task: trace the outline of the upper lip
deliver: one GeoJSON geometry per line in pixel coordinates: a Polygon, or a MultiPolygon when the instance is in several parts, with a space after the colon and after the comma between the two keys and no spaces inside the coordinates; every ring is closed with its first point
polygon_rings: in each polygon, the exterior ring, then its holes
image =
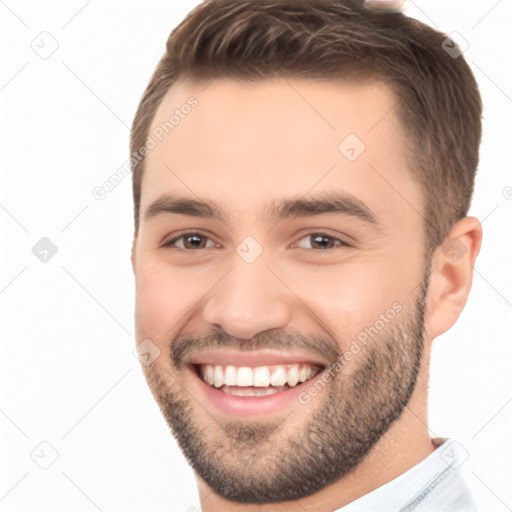
{"type": "Polygon", "coordinates": [[[200,365],[217,365],[250,366],[267,366],[289,364],[308,364],[314,366],[326,367],[328,363],[319,359],[311,354],[284,351],[270,350],[260,350],[251,352],[223,349],[215,349],[201,352],[191,358],[191,364],[200,365]]]}

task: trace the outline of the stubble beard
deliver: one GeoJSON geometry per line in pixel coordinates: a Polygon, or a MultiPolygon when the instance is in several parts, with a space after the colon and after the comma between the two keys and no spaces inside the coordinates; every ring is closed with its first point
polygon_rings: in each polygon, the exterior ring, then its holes
{"type": "Polygon", "coordinates": [[[232,502],[261,504],[296,500],[311,495],[340,479],[356,467],[405,409],[416,384],[424,349],[424,303],[428,284],[426,279],[421,291],[408,307],[404,307],[401,317],[391,322],[361,350],[345,369],[341,370],[310,404],[316,406],[310,415],[304,417],[304,405],[298,404],[286,417],[272,421],[257,419],[235,419],[225,422],[215,419],[196,402],[179,384],[169,385],[169,373],[156,362],[144,369],[146,380],[165,419],[185,456],[194,470],[216,494],[232,502]],[[198,418],[199,408],[203,420],[198,418]]]}

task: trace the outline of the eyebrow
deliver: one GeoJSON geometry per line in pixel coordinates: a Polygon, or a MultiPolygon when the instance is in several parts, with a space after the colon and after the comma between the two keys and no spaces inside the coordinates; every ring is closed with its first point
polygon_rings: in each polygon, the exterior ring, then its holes
{"type": "MultiPolygon", "coordinates": [[[[322,192],[315,194],[309,194],[305,196],[269,200],[264,206],[262,212],[265,218],[271,221],[279,221],[287,219],[305,217],[331,213],[346,215],[354,217],[374,226],[379,226],[380,222],[370,208],[361,200],[350,194],[343,192],[322,192]]],[[[163,195],[153,202],[147,209],[144,216],[146,221],[157,216],[167,214],[178,214],[211,219],[229,225],[229,215],[220,205],[214,202],[201,200],[182,196],[163,195]]]]}

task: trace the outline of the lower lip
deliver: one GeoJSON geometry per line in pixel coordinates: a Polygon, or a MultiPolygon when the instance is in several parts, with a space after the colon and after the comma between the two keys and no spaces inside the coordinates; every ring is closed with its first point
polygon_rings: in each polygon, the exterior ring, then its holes
{"type": "Polygon", "coordinates": [[[202,380],[194,369],[190,370],[198,384],[199,392],[220,412],[230,415],[249,416],[266,415],[278,412],[282,413],[284,409],[296,404],[302,405],[299,401],[299,394],[309,388],[322,375],[322,371],[312,378],[307,381],[289,389],[277,392],[271,395],[261,396],[237,396],[226,393],[208,384],[202,380]]]}

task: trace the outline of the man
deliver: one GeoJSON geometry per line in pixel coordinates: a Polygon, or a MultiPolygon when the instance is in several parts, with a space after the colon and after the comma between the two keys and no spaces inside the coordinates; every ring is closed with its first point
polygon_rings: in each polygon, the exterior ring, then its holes
{"type": "Polygon", "coordinates": [[[227,0],[202,3],[169,36],[166,51],[145,91],[134,120],[131,139],[135,225],[132,261],[136,284],[136,335],[146,380],[168,424],[196,474],[203,511],[273,510],[343,511],[370,510],[476,510],[459,472],[458,445],[454,440],[431,439],[426,425],[429,358],[432,341],[455,323],[466,302],[483,233],[478,219],[468,216],[481,136],[481,100],[474,77],[462,56],[446,51],[446,36],[404,15],[378,12],[355,0],[319,0],[308,4],[299,0],[227,0]]]}

